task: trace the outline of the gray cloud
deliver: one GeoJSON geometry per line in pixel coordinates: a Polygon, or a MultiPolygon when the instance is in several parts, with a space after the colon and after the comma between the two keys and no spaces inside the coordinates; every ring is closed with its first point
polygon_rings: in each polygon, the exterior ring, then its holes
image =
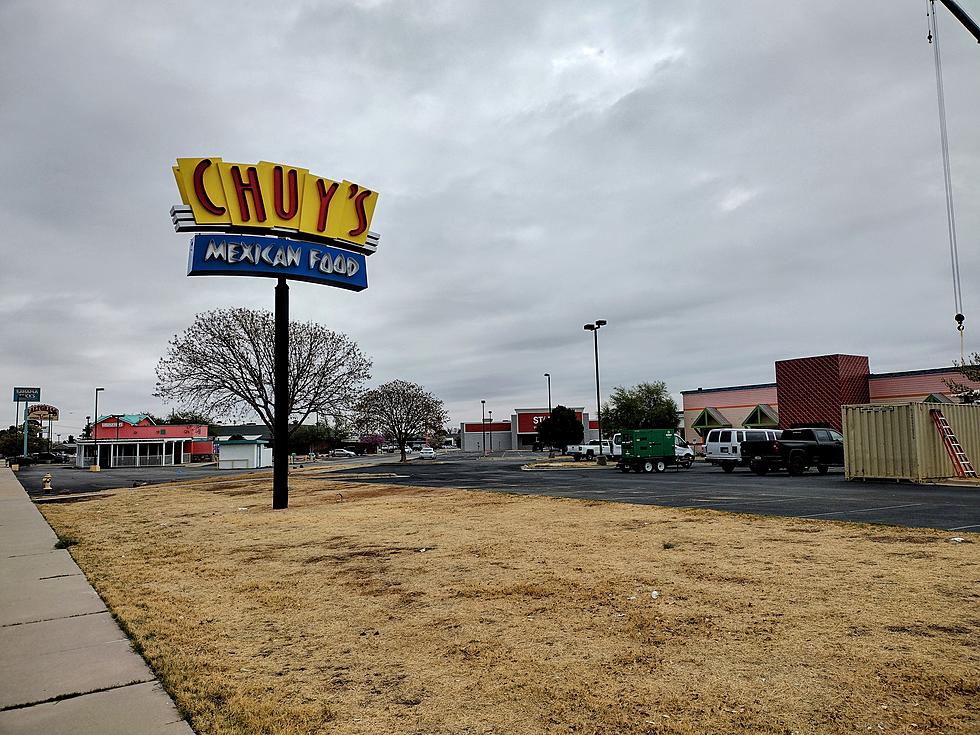
{"type": "MultiPolygon", "coordinates": [[[[373,228],[382,233],[382,247],[369,261],[370,289],[358,295],[299,283],[292,287],[292,314],[350,334],[374,360],[374,380],[417,379],[446,400],[455,421],[474,416],[484,397],[505,417],[512,407],[547,402],[543,372],[552,372],[555,402],[591,406],[594,401],[592,341],[581,325],[598,317],[610,320],[599,336],[604,387],[663,378],[672,390],[772,380],[774,359],[832,352],[869,354],[875,371],[947,365],[959,352],[953,325],[933,72],[921,2],[795,4],[759,0],[739,4],[705,3],[331,2],[275,7],[264,4],[5,3],[0,9],[0,161],[6,174],[0,186],[0,315],[5,327],[0,373],[6,385],[37,385],[81,427],[98,383],[109,411],[165,409],[152,398],[154,365],[172,335],[187,326],[196,312],[232,305],[272,308],[271,280],[184,277],[187,238],[171,232],[168,209],[178,198],[169,168],[176,156],[208,154],[231,160],[281,160],[364,183],[382,192],[373,228]]],[[[980,56],[973,38],[943,17],[945,80],[968,326],[980,281],[978,148],[980,56]]]]}

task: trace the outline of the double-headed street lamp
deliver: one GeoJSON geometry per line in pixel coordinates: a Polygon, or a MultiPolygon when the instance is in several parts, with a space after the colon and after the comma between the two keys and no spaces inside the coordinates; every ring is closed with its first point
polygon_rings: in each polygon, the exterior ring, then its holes
{"type": "Polygon", "coordinates": [[[95,452],[95,458],[92,466],[99,466],[100,460],[98,449],[98,441],[96,431],[96,426],[99,420],[98,417],[98,407],[99,393],[105,390],[104,387],[95,387],[95,399],[94,422],[92,425],[92,430],[93,444],[95,452]]]}
{"type": "Polygon", "coordinates": [[[601,411],[599,369],[597,333],[599,329],[607,324],[606,320],[599,319],[592,323],[584,325],[584,329],[592,332],[594,336],[595,364],[596,385],[597,407],[597,422],[599,438],[599,464],[605,464],[602,441],[601,411]]]}
{"type": "Polygon", "coordinates": [[[551,378],[550,373],[544,373],[544,377],[548,378],[547,379],[548,393],[548,408],[549,418],[552,411],[551,390],[551,378]]]}

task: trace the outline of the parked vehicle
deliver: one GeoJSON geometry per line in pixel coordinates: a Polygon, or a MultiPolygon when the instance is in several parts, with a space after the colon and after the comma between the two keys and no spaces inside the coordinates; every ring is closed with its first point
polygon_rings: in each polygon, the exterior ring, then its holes
{"type": "Polygon", "coordinates": [[[785,430],[779,439],[774,441],[744,441],[741,446],[741,456],[749,461],[750,470],[761,476],[772,470],[785,468],[793,475],[801,475],[810,467],[815,466],[820,474],[826,474],[831,466],[843,466],[844,460],[843,435],[831,429],[817,427],[813,428],[797,428],[785,430]]]}
{"type": "Polygon", "coordinates": [[[612,460],[622,455],[622,433],[616,433],[608,440],[604,440],[603,445],[607,458],[612,460]]]}
{"type": "Polygon", "coordinates": [[[748,441],[764,441],[772,442],[780,438],[781,431],[769,429],[712,429],[708,434],[705,441],[705,458],[710,464],[718,465],[726,472],[730,473],[738,466],[748,466],[748,460],[744,458],[741,452],[741,443],[748,441]]]}
{"type": "Polygon", "coordinates": [[[689,468],[693,465],[695,458],[695,451],[681,435],[675,432],[675,456],[678,463],[682,465],[685,469],[689,468]]]}
{"type": "Polygon", "coordinates": [[[694,460],[693,451],[673,429],[638,429],[622,432],[621,437],[622,455],[617,467],[623,472],[664,472],[668,466],[679,464],[686,468],[690,467],[694,460]]]}
{"type": "Polygon", "coordinates": [[[435,452],[433,448],[428,446],[422,447],[419,451],[419,459],[435,459],[435,452]]]}
{"type": "MultiPolygon", "coordinates": [[[[586,444],[570,445],[566,447],[565,454],[571,455],[576,462],[584,458],[590,460],[596,458],[600,453],[599,440],[593,440],[586,444]]],[[[608,451],[608,440],[603,444],[606,445],[608,451]]]]}
{"type": "Polygon", "coordinates": [[[44,451],[29,455],[34,458],[37,463],[64,463],[68,461],[68,456],[61,453],[51,452],[44,451]]]}
{"type": "Polygon", "coordinates": [[[338,448],[331,451],[331,457],[352,457],[357,456],[355,452],[342,448],[338,448]]]}

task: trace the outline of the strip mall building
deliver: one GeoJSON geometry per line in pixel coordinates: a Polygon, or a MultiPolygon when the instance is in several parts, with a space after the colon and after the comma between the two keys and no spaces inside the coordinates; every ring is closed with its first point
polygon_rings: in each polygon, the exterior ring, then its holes
{"type": "Polygon", "coordinates": [[[852,404],[892,404],[928,401],[940,403],[953,403],[945,379],[973,385],[954,369],[944,368],[873,374],[870,370],[868,356],[836,354],[776,361],[775,366],[776,382],[682,391],[685,438],[692,443],[701,444],[708,431],[714,428],[787,428],[791,425],[822,422],[841,430],[841,406],[852,404]]]}
{"type": "MultiPolygon", "coordinates": [[[[460,426],[460,448],[465,451],[498,451],[516,449],[531,449],[537,440],[537,424],[549,416],[549,410],[545,408],[522,408],[514,410],[510,421],[463,422],[460,426]]],[[[576,418],[582,422],[586,441],[599,435],[597,421],[591,420],[583,407],[569,407],[575,412],[576,418]]]]}
{"type": "MultiPolygon", "coordinates": [[[[826,423],[841,431],[841,406],[853,404],[892,404],[927,401],[942,403],[954,402],[944,380],[953,380],[980,388],[980,384],[972,384],[953,368],[943,368],[872,374],[868,356],[835,354],[776,361],[775,382],[681,391],[684,437],[693,445],[701,445],[708,431],[714,428],[787,428],[793,424],[826,423]]],[[[460,448],[466,451],[529,449],[536,443],[536,425],[550,414],[546,408],[514,409],[510,421],[471,421],[460,424],[460,448]]],[[[584,442],[598,438],[598,422],[590,417],[583,407],[575,407],[576,416],[583,422],[584,442]]]]}

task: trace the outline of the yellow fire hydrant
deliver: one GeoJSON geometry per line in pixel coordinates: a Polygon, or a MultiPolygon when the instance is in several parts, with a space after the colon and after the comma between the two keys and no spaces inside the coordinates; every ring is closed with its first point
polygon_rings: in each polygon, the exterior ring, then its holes
{"type": "Polygon", "coordinates": [[[42,478],[42,490],[46,493],[51,492],[53,488],[51,483],[52,479],[52,475],[49,473],[45,473],[42,478]]]}

